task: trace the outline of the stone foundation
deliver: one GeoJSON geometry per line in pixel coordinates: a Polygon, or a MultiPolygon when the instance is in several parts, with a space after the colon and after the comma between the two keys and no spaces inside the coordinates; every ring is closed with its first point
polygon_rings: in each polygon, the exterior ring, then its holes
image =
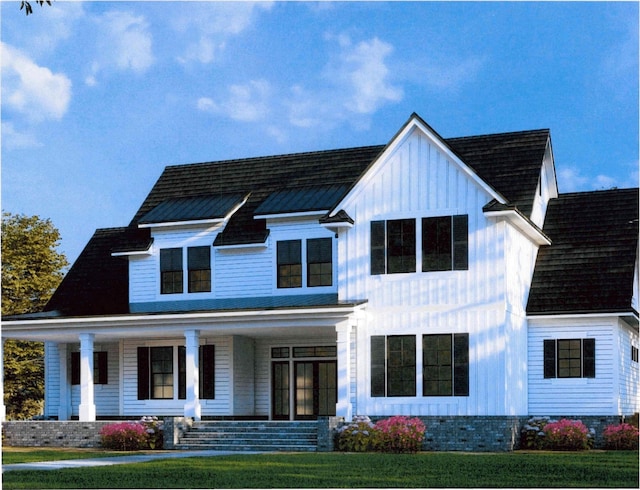
{"type": "Polygon", "coordinates": [[[3,446],[49,447],[100,448],[100,430],[104,426],[115,422],[112,421],[80,422],[76,421],[8,421],[2,423],[2,442],[3,446]]]}

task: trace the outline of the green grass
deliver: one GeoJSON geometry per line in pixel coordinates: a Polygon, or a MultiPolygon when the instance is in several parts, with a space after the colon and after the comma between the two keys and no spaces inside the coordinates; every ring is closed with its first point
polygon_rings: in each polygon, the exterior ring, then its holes
{"type": "Polygon", "coordinates": [[[6,489],[29,488],[290,488],[345,488],[504,487],[583,487],[638,488],[638,451],[617,452],[591,451],[578,453],[548,452],[484,453],[420,453],[414,455],[319,453],[242,455],[164,460],[146,463],[77,469],[66,469],[50,471],[11,471],[3,474],[3,485],[6,489]]]}
{"type": "Polygon", "coordinates": [[[123,456],[129,454],[137,454],[135,453],[126,453],[114,451],[106,451],[99,449],[56,448],[37,448],[37,449],[25,447],[6,447],[2,449],[2,464],[12,464],[62,460],[81,459],[87,459],[107,457],[123,456]]]}

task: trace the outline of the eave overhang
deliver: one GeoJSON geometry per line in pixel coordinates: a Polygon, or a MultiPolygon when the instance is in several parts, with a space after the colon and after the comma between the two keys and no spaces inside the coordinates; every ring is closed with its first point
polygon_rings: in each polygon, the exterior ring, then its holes
{"type": "Polygon", "coordinates": [[[524,215],[514,206],[493,203],[488,205],[483,208],[483,213],[486,217],[503,218],[508,221],[538,246],[547,245],[551,245],[551,240],[543,231],[524,215]]]}

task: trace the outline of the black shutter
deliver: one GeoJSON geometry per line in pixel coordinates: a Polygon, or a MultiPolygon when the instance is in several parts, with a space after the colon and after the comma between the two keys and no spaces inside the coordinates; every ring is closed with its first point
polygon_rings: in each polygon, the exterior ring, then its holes
{"type": "Polygon", "coordinates": [[[138,377],[137,381],[138,385],[138,400],[145,400],[150,398],[149,393],[149,347],[137,347],[137,369],[138,377]]]}
{"type": "Polygon", "coordinates": [[[371,241],[370,260],[371,274],[374,275],[385,274],[386,270],[386,252],[385,221],[371,221],[371,235],[370,237],[371,241]]]}
{"type": "Polygon", "coordinates": [[[590,338],[586,339],[583,339],[583,377],[588,378],[595,378],[595,339],[590,338]]]}
{"type": "Polygon", "coordinates": [[[544,349],[543,347],[544,355],[544,369],[543,367],[544,374],[544,378],[556,378],[556,341],[553,339],[548,339],[544,341],[544,349]]]}
{"type": "Polygon", "coordinates": [[[453,368],[454,384],[454,396],[469,396],[469,336],[466,332],[461,334],[454,334],[454,344],[453,348],[454,354],[454,364],[453,368]]]}
{"type": "Polygon", "coordinates": [[[453,270],[468,270],[468,215],[459,215],[457,216],[453,216],[453,270]]]}
{"type": "Polygon", "coordinates": [[[385,373],[385,357],[386,359],[385,347],[386,341],[385,336],[371,336],[371,397],[384,397],[386,394],[385,384],[386,386],[385,373]]]}
{"type": "Polygon", "coordinates": [[[178,399],[186,399],[186,346],[178,346],[178,399]]]}
{"type": "Polygon", "coordinates": [[[94,383],[99,384],[108,384],[108,353],[105,351],[100,351],[95,353],[94,363],[97,363],[97,379],[94,380],[94,383]]]}
{"type": "Polygon", "coordinates": [[[80,352],[71,352],[71,385],[80,385],[80,352]]]}
{"type": "Polygon", "coordinates": [[[215,345],[206,345],[200,346],[199,350],[200,360],[199,364],[200,368],[200,399],[215,399],[215,345]]]}

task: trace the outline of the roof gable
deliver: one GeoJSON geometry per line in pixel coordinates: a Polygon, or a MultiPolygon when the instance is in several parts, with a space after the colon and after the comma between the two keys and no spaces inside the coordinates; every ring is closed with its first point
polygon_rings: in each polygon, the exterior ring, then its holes
{"type": "Polygon", "coordinates": [[[564,194],[550,201],[544,228],[545,233],[550,237],[552,244],[539,250],[526,311],[531,315],[580,313],[626,312],[631,311],[636,253],[638,242],[638,189],[614,190],[564,194]]]}

